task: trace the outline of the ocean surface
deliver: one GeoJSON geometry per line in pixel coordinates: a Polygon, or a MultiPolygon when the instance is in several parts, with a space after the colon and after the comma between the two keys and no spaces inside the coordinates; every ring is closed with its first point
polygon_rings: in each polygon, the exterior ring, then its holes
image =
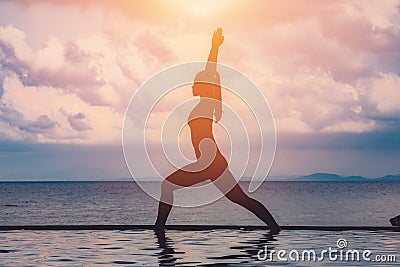
{"type": "MultiPolygon", "coordinates": [[[[288,266],[397,266],[400,259],[400,232],[390,231],[335,231],[285,230],[274,236],[269,236],[268,231],[256,230],[218,230],[190,231],[167,230],[165,235],[157,235],[150,230],[108,231],[78,230],[60,231],[0,231],[0,266],[209,266],[265,266],[269,265],[288,266]],[[322,251],[331,249],[337,250],[330,256],[322,251]],[[314,251],[316,256],[308,259],[308,250],[314,251]],[[276,255],[279,250],[287,252],[280,258],[276,255]],[[371,252],[365,260],[362,253],[367,250],[371,252]],[[352,256],[355,250],[361,257],[352,256]]],[[[12,182],[0,184],[0,225],[86,224],[153,224],[156,216],[157,202],[147,195],[133,182],[12,182]]],[[[266,205],[281,225],[364,226],[390,226],[388,219],[400,213],[400,183],[351,182],[266,182],[252,196],[266,205]]],[[[254,215],[224,198],[211,204],[196,208],[173,208],[168,224],[247,225],[263,225],[254,215]]],[[[248,188],[248,183],[242,182],[243,188],[248,188]]]]}
{"type": "MultiPolygon", "coordinates": [[[[69,224],[153,224],[155,220],[157,211],[157,202],[146,194],[137,184],[132,181],[124,182],[6,182],[0,183],[0,225],[69,224]]],[[[362,226],[390,226],[389,219],[400,214],[400,183],[353,182],[265,182],[257,191],[250,195],[266,205],[280,225],[362,226]]],[[[248,211],[224,198],[212,203],[201,207],[191,208],[173,208],[168,223],[173,224],[252,225],[263,225],[261,221],[248,211]]],[[[242,188],[248,188],[248,183],[241,182],[242,188]]]]}

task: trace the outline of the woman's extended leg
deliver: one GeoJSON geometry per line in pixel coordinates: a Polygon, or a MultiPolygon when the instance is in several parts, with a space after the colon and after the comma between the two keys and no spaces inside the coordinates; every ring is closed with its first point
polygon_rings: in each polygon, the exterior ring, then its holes
{"type": "Polygon", "coordinates": [[[235,203],[240,205],[253,213],[270,227],[272,232],[276,233],[280,231],[280,227],[279,226],[271,214],[263,204],[256,200],[248,196],[241,188],[234,178],[231,172],[228,169],[218,180],[214,182],[219,189],[223,192],[228,199],[235,203]]]}

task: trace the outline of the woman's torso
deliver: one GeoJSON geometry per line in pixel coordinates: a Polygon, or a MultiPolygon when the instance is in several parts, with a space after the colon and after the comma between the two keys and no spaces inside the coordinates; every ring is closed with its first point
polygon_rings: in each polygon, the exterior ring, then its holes
{"type": "Polygon", "coordinates": [[[200,101],[190,113],[188,119],[188,124],[190,128],[191,132],[191,136],[192,144],[195,150],[196,156],[198,159],[200,155],[200,151],[199,147],[202,140],[207,138],[215,142],[212,129],[213,117],[213,108],[205,102],[200,101]]]}
{"type": "Polygon", "coordinates": [[[214,108],[209,108],[209,106],[203,105],[205,103],[201,102],[191,111],[188,120],[188,124],[190,128],[191,132],[191,138],[195,153],[197,159],[201,161],[201,153],[206,153],[205,156],[206,161],[211,159],[212,161],[207,169],[211,171],[210,175],[210,179],[214,179],[215,177],[219,177],[223,171],[227,168],[228,164],[225,158],[219,150],[214,138],[213,133],[213,116],[214,108]],[[203,148],[200,153],[200,143],[204,140],[210,140],[215,144],[211,146],[203,143],[203,148]]]}

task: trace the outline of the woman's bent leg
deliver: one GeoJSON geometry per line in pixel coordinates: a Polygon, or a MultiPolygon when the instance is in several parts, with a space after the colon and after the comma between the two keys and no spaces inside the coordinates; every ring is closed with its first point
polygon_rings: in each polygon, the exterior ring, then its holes
{"type": "MultiPolygon", "coordinates": [[[[206,180],[208,179],[206,173],[201,171],[199,172],[192,172],[181,169],[176,171],[170,175],[162,182],[161,189],[161,196],[159,204],[158,213],[157,219],[155,224],[156,228],[160,229],[164,227],[173,205],[173,195],[175,190],[181,187],[188,187],[206,180]]],[[[184,167],[188,169],[193,166],[196,167],[196,162],[184,167]]]]}
{"type": "Polygon", "coordinates": [[[161,187],[161,197],[159,203],[157,219],[155,224],[157,229],[158,228],[163,228],[165,225],[169,214],[172,208],[173,202],[173,193],[174,189],[175,189],[173,185],[166,181],[163,181],[161,187]]]}

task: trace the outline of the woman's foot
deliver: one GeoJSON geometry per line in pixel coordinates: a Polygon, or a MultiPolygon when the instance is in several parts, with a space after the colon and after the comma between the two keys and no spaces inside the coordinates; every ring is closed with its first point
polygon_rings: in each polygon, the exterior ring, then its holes
{"type": "Polygon", "coordinates": [[[270,227],[270,234],[272,235],[277,234],[282,230],[278,225],[276,226],[270,227]]]}
{"type": "Polygon", "coordinates": [[[154,226],[154,230],[156,233],[160,233],[165,232],[165,226],[164,224],[156,223],[154,226]]]}
{"type": "Polygon", "coordinates": [[[400,226],[400,215],[399,215],[395,217],[390,219],[390,221],[393,227],[394,226],[400,226]]]}

